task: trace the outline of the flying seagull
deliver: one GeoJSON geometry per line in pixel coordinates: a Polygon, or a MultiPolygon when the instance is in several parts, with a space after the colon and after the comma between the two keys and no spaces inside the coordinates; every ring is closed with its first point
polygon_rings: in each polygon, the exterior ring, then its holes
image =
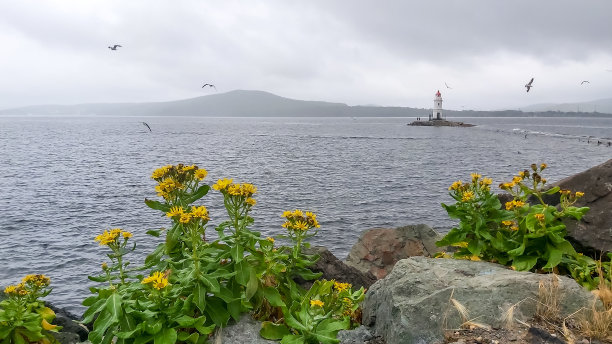
{"type": "Polygon", "coordinates": [[[527,88],[526,92],[529,92],[530,88],[533,87],[532,84],[534,80],[534,78],[533,78],[524,86],[527,88]]]}
{"type": "Polygon", "coordinates": [[[152,131],[150,127],[146,122],[142,122],[142,124],[146,126],[149,130],[151,133],[152,131]]]}
{"type": "Polygon", "coordinates": [[[585,83],[591,83],[587,80],[585,80],[581,82],[581,85],[585,83]]]}
{"type": "Polygon", "coordinates": [[[445,86],[450,89],[453,89],[449,86],[448,85],[445,81],[445,86]]]}
{"type": "Polygon", "coordinates": [[[107,47],[112,50],[117,50],[118,47],[123,47],[120,45],[116,45],[118,44],[111,46],[107,47]]]}
{"type": "Polygon", "coordinates": [[[206,86],[214,88],[216,91],[216,89],[215,85],[206,83],[201,87],[203,88],[207,87],[206,86]]]}

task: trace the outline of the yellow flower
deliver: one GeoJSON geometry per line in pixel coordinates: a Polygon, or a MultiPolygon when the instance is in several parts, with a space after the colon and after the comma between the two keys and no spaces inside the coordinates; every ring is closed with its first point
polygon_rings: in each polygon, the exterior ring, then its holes
{"type": "Polygon", "coordinates": [[[449,190],[456,190],[460,187],[462,186],[463,182],[460,180],[456,181],[449,187],[449,190]]]}
{"type": "Polygon", "coordinates": [[[515,222],[508,220],[504,220],[503,222],[502,220],[502,225],[506,226],[510,226],[515,222]]]}
{"type": "Polygon", "coordinates": [[[535,214],[534,217],[540,222],[544,222],[545,218],[545,214],[541,213],[537,213],[539,214],[535,214]]]}
{"type": "Polygon", "coordinates": [[[174,207],[173,206],[167,214],[166,212],[166,216],[172,218],[177,216],[181,216],[184,212],[185,211],[181,208],[183,207],[175,206],[174,207]]]}
{"type": "Polygon", "coordinates": [[[518,231],[519,229],[519,227],[515,225],[516,226],[513,226],[509,229],[513,231],[518,231]]]}
{"type": "Polygon", "coordinates": [[[185,172],[192,171],[190,170],[195,170],[196,168],[196,166],[195,165],[192,165],[188,166],[183,166],[182,171],[185,172]]]}
{"type": "Polygon", "coordinates": [[[286,218],[291,216],[292,212],[290,211],[284,211],[282,215],[281,216],[281,217],[286,218]]]}
{"type": "Polygon", "coordinates": [[[478,180],[480,177],[481,179],[481,175],[476,173],[471,173],[472,182],[474,182],[478,180]]]}
{"type": "Polygon", "coordinates": [[[253,206],[256,204],[256,200],[252,198],[247,198],[245,201],[248,205],[253,206]]]}
{"type": "Polygon", "coordinates": [[[310,303],[311,307],[321,307],[321,309],[324,305],[324,302],[323,302],[320,300],[311,300],[310,303]]]}
{"type": "Polygon", "coordinates": [[[207,175],[208,174],[206,170],[204,169],[199,169],[195,171],[194,176],[199,180],[203,180],[207,175]]]}
{"type": "Polygon", "coordinates": [[[161,272],[157,271],[150,275],[150,276],[143,279],[141,283],[144,284],[151,284],[153,288],[157,289],[158,290],[162,289],[168,285],[168,281],[167,277],[161,272]]]}
{"type": "Polygon", "coordinates": [[[522,180],[523,179],[519,176],[514,176],[512,182],[512,183],[516,185],[517,184],[521,182],[522,180]]]}
{"type": "Polygon", "coordinates": [[[584,196],[584,192],[581,192],[579,191],[575,193],[575,195],[578,199],[579,198],[584,196]]]}
{"type": "Polygon", "coordinates": [[[257,188],[252,184],[247,183],[243,183],[241,186],[242,195],[246,197],[250,197],[251,196],[257,192],[257,188]]]}
{"type": "Polygon", "coordinates": [[[463,193],[462,198],[462,202],[466,202],[471,200],[474,199],[474,195],[472,191],[467,191],[463,193]]]}
{"type": "Polygon", "coordinates": [[[466,248],[468,247],[468,243],[464,241],[465,242],[460,242],[453,244],[452,245],[452,246],[466,248]]]}
{"type": "Polygon", "coordinates": [[[206,221],[210,220],[208,211],[206,207],[204,206],[196,207],[198,206],[192,206],[191,213],[192,216],[198,218],[202,219],[202,220],[206,221]]]}
{"type": "Polygon", "coordinates": [[[493,179],[489,178],[486,177],[482,179],[480,183],[482,184],[480,185],[490,185],[492,184],[492,180],[493,179]]]}
{"type": "Polygon", "coordinates": [[[529,171],[519,171],[518,173],[520,177],[524,179],[527,175],[527,172],[529,171]]]}
{"type": "Polygon", "coordinates": [[[219,179],[216,184],[213,185],[213,189],[220,191],[225,190],[233,181],[233,179],[229,179],[225,178],[226,179],[219,179]]]}
{"type": "Polygon", "coordinates": [[[341,292],[348,289],[352,287],[352,285],[348,283],[344,283],[334,282],[334,288],[339,292],[341,292]]]}
{"type": "Polygon", "coordinates": [[[105,231],[101,234],[95,237],[95,241],[99,242],[100,247],[101,246],[106,246],[112,243],[114,243],[118,235],[119,234],[112,231],[110,232],[107,230],[103,230],[105,231]]]}
{"type": "Polygon", "coordinates": [[[540,165],[540,170],[544,170],[547,166],[547,164],[543,163],[540,165]]]}
{"type": "Polygon", "coordinates": [[[272,243],[276,242],[275,241],[275,239],[271,237],[267,237],[266,240],[272,243]]]}
{"type": "Polygon", "coordinates": [[[101,268],[104,270],[108,269],[108,266],[106,262],[104,262],[101,264],[101,268]]]}
{"type": "Polygon", "coordinates": [[[123,238],[127,239],[132,237],[133,236],[131,232],[125,231],[124,231],[120,234],[122,234],[123,238]]]}
{"type": "Polygon", "coordinates": [[[16,292],[16,286],[12,285],[10,285],[5,288],[4,293],[8,295],[15,294],[16,292]]]}
{"type": "Polygon", "coordinates": [[[227,193],[234,196],[239,196],[243,193],[239,184],[232,184],[227,187],[227,193]]]}
{"type": "Polygon", "coordinates": [[[469,258],[471,261],[480,261],[481,259],[477,256],[474,255],[469,258]]]}
{"type": "Polygon", "coordinates": [[[168,165],[157,169],[154,171],[151,177],[153,179],[159,179],[164,177],[172,167],[172,165],[168,165]]]}
{"type": "Polygon", "coordinates": [[[185,224],[190,222],[192,217],[192,214],[190,213],[184,213],[180,215],[179,222],[185,224]]]}

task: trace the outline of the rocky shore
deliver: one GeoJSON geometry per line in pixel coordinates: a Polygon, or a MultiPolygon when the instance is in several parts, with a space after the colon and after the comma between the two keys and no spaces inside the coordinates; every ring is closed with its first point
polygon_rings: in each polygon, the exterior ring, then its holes
{"type": "MultiPolygon", "coordinates": [[[[362,326],[354,330],[340,332],[338,336],[341,344],[360,344],[507,343],[566,343],[560,330],[533,323],[543,285],[556,284],[559,297],[559,317],[567,318],[583,307],[589,307],[595,300],[594,295],[580,286],[572,278],[526,272],[518,272],[497,264],[477,261],[430,258],[441,249],[434,244],[442,236],[427,225],[414,225],[395,228],[376,228],[364,231],[344,263],[323,247],[314,247],[307,253],[320,255],[320,259],[311,270],[324,273],[322,278],[351,283],[355,288],[364,287],[367,291],[363,307],[362,326]],[[463,313],[457,304],[462,305],[469,314],[463,313]]],[[[584,192],[587,196],[579,202],[591,208],[590,213],[581,220],[567,223],[572,241],[578,249],[597,258],[612,249],[612,159],[605,163],[554,184],[584,192]]],[[[259,337],[260,323],[245,315],[239,323],[231,325],[218,332],[214,343],[242,344],[247,343],[275,343],[259,337]]],[[[78,317],[57,309],[56,323],[64,327],[57,339],[63,344],[70,344],[86,341],[88,328],[78,322],[78,317]]],[[[576,343],[604,343],[579,337],[576,343]]],[[[303,281],[303,286],[308,287],[308,282],[303,281]]],[[[547,200],[553,205],[556,200],[547,200]]]]}
{"type": "Polygon", "coordinates": [[[438,127],[442,126],[455,127],[472,127],[476,125],[462,122],[457,122],[445,120],[428,120],[426,121],[414,121],[408,124],[408,125],[413,126],[431,126],[438,127]]]}

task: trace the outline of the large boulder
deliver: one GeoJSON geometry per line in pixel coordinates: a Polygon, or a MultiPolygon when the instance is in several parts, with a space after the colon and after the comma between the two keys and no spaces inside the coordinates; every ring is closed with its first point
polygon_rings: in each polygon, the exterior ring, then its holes
{"type": "MultiPolygon", "coordinates": [[[[322,273],[321,279],[331,280],[333,279],[339,282],[348,283],[352,285],[353,291],[363,287],[366,289],[376,281],[376,277],[369,272],[363,272],[356,268],[346,264],[333,255],[328,249],[322,246],[316,246],[305,250],[303,252],[308,255],[316,255],[320,257],[315,264],[309,268],[310,270],[316,273],[322,273]]],[[[309,289],[312,284],[312,281],[298,281],[304,288],[309,289]]]]}
{"type": "MultiPolygon", "coordinates": [[[[580,207],[585,206],[590,208],[581,221],[571,220],[565,221],[568,232],[568,239],[581,251],[599,257],[602,252],[612,252],[612,158],[604,163],[577,174],[564,179],[554,184],[562,189],[568,189],[573,192],[578,191],[584,192],[584,197],[578,200],[575,205],[580,207]]],[[[559,204],[559,194],[545,200],[551,204],[559,204]]]]}
{"type": "Polygon", "coordinates": [[[437,252],[443,250],[434,244],[442,237],[432,228],[424,224],[412,225],[396,228],[375,228],[363,232],[357,242],[352,248],[346,260],[347,265],[352,266],[364,272],[370,272],[378,279],[384,278],[393,268],[396,262],[402,259],[414,256],[423,256],[430,257],[437,252]]]}
{"type": "MultiPolygon", "coordinates": [[[[371,327],[374,335],[382,336],[388,344],[409,344],[413,343],[426,344],[442,342],[444,335],[444,330],[457,328],[464,322],[452,302],[451,298],[466,307],[469,312],[468,320],[500,327],[502,315],[514,304],[514,319],[526,321],[532,318],[535,313],[538,294],[539,282],[552,276],[526,272],[517,272],[493,263],[448,259],[438,259],[422,257],[412,257],[398,262],[391,273],[384,279],[378,281],[370,287],[363,305],[363,324],[371,327]]],[[[589,304],[593,296],[573,280],[566,277],[559,277],[559,293],[562,307],[560,316],[564,317],[589,304]]]]}

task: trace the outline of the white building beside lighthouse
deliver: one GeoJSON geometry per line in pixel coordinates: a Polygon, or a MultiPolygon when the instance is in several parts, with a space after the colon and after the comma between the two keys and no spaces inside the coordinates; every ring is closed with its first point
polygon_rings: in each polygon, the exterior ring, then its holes
{"type": "Polygon", "coordinates": [[[443,101],[439,89],[435,95],[433,111],[430,119],[437,120],[441,120],[443,119],[442,114],[442,103],[443,101]]]}

